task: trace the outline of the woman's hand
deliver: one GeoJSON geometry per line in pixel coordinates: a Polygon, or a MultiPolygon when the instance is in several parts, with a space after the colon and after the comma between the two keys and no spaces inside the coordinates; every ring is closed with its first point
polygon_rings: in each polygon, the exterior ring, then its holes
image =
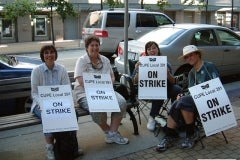
{"type": "Polygon", "coordinates": [[[135,65],[135,70],[138,71],[139,69],[140,64],[141,66],[141,62],[138,61],[135,65]]]}

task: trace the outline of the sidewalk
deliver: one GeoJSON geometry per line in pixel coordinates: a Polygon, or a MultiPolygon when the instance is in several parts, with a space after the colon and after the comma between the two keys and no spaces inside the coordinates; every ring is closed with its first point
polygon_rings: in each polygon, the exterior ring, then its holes
{"type": "MultiPolygon", "coordinates": [[[[231,101],[238,124],[239,125],[224,132],[228,140],[228,144],[226,144],[222,135],[223,134],[217,134],[203,139],[203,142],[206,148],[202,149],[201,144],[197,143],[193,149],[185,150],[179,149],[179,146],[175,146],[162,153],[159,153],[154,150],[155,146],[159,143],[159,138],[160,140],[163,136],[162,130],[157,138],[155,137],[152,132],[148,131],[146,127],[147,120],[141,115],[142,125],[139,125],[139,135],[133,135],[133,128],[128,116],[122,121],[122,125],[120,127],[120,131],[122,135],[129,138],[130,142],[128,145],[105,144],[104,139],[104,135],[100,129],[96,124],[92,122],[90,116],[80,117],[79,122],[78,120],[79,126],[78,137],[79,143],[85,152],[84,156],[78,158],[78,160],[111,160],[109,159],[118,160],[172,160],[186,160],[209,159],[240,159],[240,135],[239,137],[240,129],[240,95],[239,91],[240,87],[240,81],[224,85],[231,101]]],[[[45,150],[44,148],[45,144],[41,125],[32,126],[0,132],[0,160],[45,160],[45,150]]],[[[146,114],[148,114],[149,110],[146,110],[146,114]]]]}
{"type": "MultiPolygon", "coordinates": [[[[16,43],[0,44],[0,54],[13,54],[28,53],[39,52],[41,48],[43,45],[52,44],[52,41],[35,41],[37,42],[32,42],[16,43]]],[[[79,40],[61,40],[55,41],[55,47],[58,49],[56,50],[72,49],[76,49],[83,48],[83,45],[82,40],[78,39],[79,40]]]]}
{"type": "MultiPolygon", "coordinates": [[[[240,81],[224,85],[231,101],[238,124],[239,125],[224,132],[228,140],[228,144],[225,143],[223,136],[219,134],[202,139],[205,146],[204,150],[201,148],[201,144],[197,143],[193,149],[187,150],[183,150],[176,146],[162,153],[159,153],[154,150],[155,147],[163,136],[162,132],[156,137],[146,129],[146,120],[142,115],[141,117],[142,125],[139,125],[139,131],[140,135],[137,136],[133,135],[133,128],[128,116],[123,120],[123,124],[120,128],[121,135],[128,137],[131,143],[127,145],[105,144],[104,140],[104,136],[101,130],[91,120],[90,116],[80,117],[79,122],[78,120],[79,126],[78,137],[79,143],[85,152],[85,156],[77,158],[80,160],[106,160],[110,159],[119,160],[133,160],[137,159],[142,160],[186,160],[209,159],[236,159],[240,160],[240,115],[240,81]]],[[[0,160],[45,160],[45,148],[44,139],[41,125],[36,125],[34,126],[26,127],[0,132],[0,160]]],[[[42,45],[48,44],[52,44],[51,40],[42,42],[32,42],[22,43],[0,44],[0,54],[11,54],[26,53],[39,52],[42,45]]],[[[58,50],[71,49],[78,49],[83,47],[79,40],[65,40],[63,41],[56,41],[55,44],[58,50]]],[[[150,113],[147,109],[146,114],[150,113]]]]}

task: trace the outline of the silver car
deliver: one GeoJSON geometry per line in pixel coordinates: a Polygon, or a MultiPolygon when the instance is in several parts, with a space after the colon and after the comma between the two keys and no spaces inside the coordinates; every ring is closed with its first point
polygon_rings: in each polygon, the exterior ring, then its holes
{"type": "MultiPolygon", "coordinates": [[[[90,12],[83,25],[82,33],[83,39],[92,34],[99,36],[101,45],[100,48],[100,53],[106,56],[111,56],[117,52],[118,43],[124,40],[124,22],[125,8],[112,8],[114,9],[105,10],[90,12]]],[[[129,9],[129,14],[128,37],[130,39],[135,39],[148,32],[162,25],[170,24],[174,24],[173,20],[163,13],[158,12],[154,12],[148,11],[144,9],[129,9]]]]}
{"type": "MultiPolygon", "coordinates": [[[[167,57],[168,62],[173,66],[174,75],[178,75],[184,73],[188,73],[192,67],[189,65],[179,61],[177,58],[182,55],[182,50],[184,46],[191,44],[195,45],[205,53],[203,57],[204,60],[213,62],[219,70],[221,76],[224,76],[236,74],[240,74],[240,36],[235,33],[231,30],[227,28],[219,26],[203,24],[177,24],[173,25],[168,25],[162,26],[142,36],[136,40],[128,41],[128,59],[138,60],[139,56],[146,50],[144,50],[145,44],[149,41],[154,41],[158,43],[160,48],[161,54],[167,57]]],[[[115,60],[115,65],[120,73],[124,72],[124,53],[124,42],[120,42],[118,49],[118,56],[115,60]]]]}

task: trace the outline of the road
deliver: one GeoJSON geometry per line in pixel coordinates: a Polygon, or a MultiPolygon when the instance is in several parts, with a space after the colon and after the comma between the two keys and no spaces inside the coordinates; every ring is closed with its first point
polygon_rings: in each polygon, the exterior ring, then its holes
{"type": "MultiPolygon", "coordinates": [[[[58,51],[58,57],[57,62],[60,64],[64,65],[66,67],[67,71],[74,71],[75,65],[76,62],[79,57],[86,53],[87,52],[83,49],[77,49],[79,50],[73,49],[75,50],[62,50],[58,51]]],[[[234,76],[224,77],[222,78],[222,82],[224,83],[228,83],[238,81],[240,81],[240,75],[232,75],[234,76]]],[[[39,53],[33,53],[29,54],[24,54],[22,55],[33,57],[40,58],[39,53]]],[[[113,60],[110,61],[113,62],[113,60]]]]}
{"type": "MultiPolygon", "coordinates": [[[[67,71],[73,71],[75,66],[75,64],[78,58],[87,52],[83,49],[78,49],[80,50],[64,50],[58,51],[58,57],[57,62],[60,64],[64,65],[66,67],[67,71]]],[[[31,57],[40,58],[40,57],[39,53],[31,53],[29,54],[22,54],[22,55],[31,57]]]]}

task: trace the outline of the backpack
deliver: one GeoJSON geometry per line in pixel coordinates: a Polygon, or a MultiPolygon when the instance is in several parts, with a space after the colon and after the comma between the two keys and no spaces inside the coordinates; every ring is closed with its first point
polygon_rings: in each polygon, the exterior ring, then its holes
{"type": "Polygon", "coordinates": [[[74,158],[76,158],[78,151],[78,143],[76,135],[76,131],[67,131],[63,132],[57,132],[53,133],[53,136],[55,140],[54,147],[53,147],[55,158],[57,160],[74,160],[74,158]]]}

